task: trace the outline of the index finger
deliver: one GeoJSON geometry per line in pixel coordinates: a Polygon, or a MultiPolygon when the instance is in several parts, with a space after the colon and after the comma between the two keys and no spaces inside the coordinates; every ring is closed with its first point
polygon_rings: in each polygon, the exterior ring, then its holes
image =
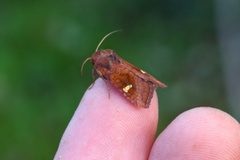
{"type": "Polygon", "coordinates": [[[103,80],[98,79],[90,90],[87,90],[80,103],[62,138],[57,152],[54,159],[62,158],[63,159],[93,159],[91,158],[100,159],[147,159],[148,156],[153,143],[157,127],[158,117],[158,105],[156,93],[155,91],[149,108],[148,109],[136,107],[132,104],[116,89],[110,85],[110,97],[109,97],[107,88],[103,80]]]}

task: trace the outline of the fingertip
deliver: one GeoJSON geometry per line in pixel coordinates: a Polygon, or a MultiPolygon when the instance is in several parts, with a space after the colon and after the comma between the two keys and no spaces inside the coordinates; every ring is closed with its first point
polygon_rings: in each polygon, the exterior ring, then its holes
{"type": "Polygon", "coordinates": [[[232,117],[228,114],[220,110],[208,107],[198,107],[185,112],[178,116],[161,134],[154,143],[150,157],[150,159],[194,159],[198,156],[198,159],[209,159],[213,160],[226,159],[240,159],[240,127],[238,122],[232,117]]]}
{"type": "Polygon", "coordinates": [[[104,157],[112,157],[112,159],[118,159],[120,154],[127,159],[134,159],[137,157],[141,157],[146,158],[149,154],[155,136],[158,118],[158,105],[156,92],[154,93],[152,101],[148,109],[136,107],[132,104],[116,89],[112,86],[110,86],[110,98],[109,95],[108,90],[106,85],[102,79],[98,79],[90,90],[87,90],[80,103],[62,138],[58,151],[55,157],[61,156],[62,158],[75,159],[81,158],[86,159],[94,157],[101,160],[104,157]]]}

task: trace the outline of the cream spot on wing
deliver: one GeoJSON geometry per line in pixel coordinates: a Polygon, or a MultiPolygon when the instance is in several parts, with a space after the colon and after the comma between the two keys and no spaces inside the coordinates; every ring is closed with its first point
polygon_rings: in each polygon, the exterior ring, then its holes
{"type": "Polygon", "coordinates": [[[142,70],[140,70],[144,75],[146,72],[142,70]]]}
{"type": "Polygon", "coordinates": [[[132,84],[131,84],[127,85],[127,86],[123,88],[123,91],[127,93],[129,90],[130,89],[132,88],[132,84]]]}

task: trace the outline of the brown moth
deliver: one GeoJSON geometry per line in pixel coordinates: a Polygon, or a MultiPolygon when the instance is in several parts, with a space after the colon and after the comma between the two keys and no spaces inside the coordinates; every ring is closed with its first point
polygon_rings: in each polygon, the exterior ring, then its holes
{"type": "Polygon", "coordinates": [[[106,37],[107,38],[110,34],[120,31],[118,30],[112,32],[108,34],[101,40],[92,56],[86,59],[83,63],[81,69],[81,73],[84,65],[90,59],[94,67],[93,68],[93,74],[94,78],[97,75],[103,79],[108,86],[108,81],[114,86],[130,101],[136,106],[141,107],[148,108],[152,99],[154,90],[158,87],[164,88],[167,86],[156,79],[149,74],[126,61],[119,57],[114,51],[110,49],[98,50],[99,47],[106,37]]]}

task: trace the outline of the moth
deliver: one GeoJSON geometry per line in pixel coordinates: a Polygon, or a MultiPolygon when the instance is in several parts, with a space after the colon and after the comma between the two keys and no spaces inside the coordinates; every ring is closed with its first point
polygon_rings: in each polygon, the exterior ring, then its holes
{"type": "Polygon", "coordinates": [[[98,76],[102,78],[108,86],[108,81],[115,87],[131,102],[135,105],[139,107],[148,108],[152,99],[154,90],[158,87],[163,88],[168,87],[149,74],[126,61],[119,57],[116,52],[110,49],[98,50],[102,42],[110,35],[114,33],[120,31],[118,30],[109,33],[105,36],[101,40],[92,56],[86,59],[83,63],[81,69],[81,73],[84,65],[88,60],[91,60],[93,67],[93,77],[98,76]]]}

